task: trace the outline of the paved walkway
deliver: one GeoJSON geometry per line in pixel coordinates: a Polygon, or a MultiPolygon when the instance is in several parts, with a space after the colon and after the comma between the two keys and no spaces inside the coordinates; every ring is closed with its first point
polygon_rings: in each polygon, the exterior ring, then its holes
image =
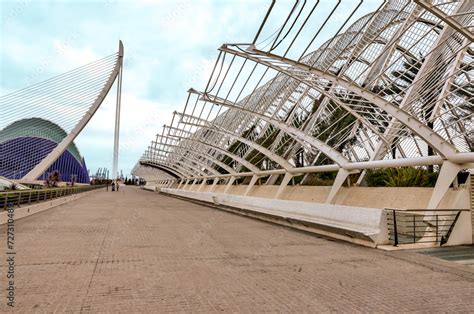
{"type": "MultiPolygon", "coordinates": [[[[468,312],[474,309],[474,275],[471,267],[409,252],[387,252],[329,240],[311,235],[134,188],[123,188],[117,193],[97,192],[86,198],[17,221],[15,231],[16,266],[15,271],[15,310],[25,312],[168,312],[175,311],[212,312],[229,311],[250,312],[273,311],[288,312],[345,311],[383,311],[468,312]]],[[[1,257],[1,285],[5,285],[5,258],[1,257]]],[[[0,238],[3,247],[6,241],[6,228],[2,225],[0,238]]],[[[0,287],[2,292],[2,309],[6,309],[5,287],[0,287]]]]}

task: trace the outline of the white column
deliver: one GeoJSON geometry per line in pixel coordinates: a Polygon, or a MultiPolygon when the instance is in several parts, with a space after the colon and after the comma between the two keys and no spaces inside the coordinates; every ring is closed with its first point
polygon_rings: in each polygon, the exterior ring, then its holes
{"type": "Polygon", "coordinates": [[[203,179],[203,181],[200,186],[199,185],[198,191],[201,191],[204,187],[206,184],[207,180],[205,179],[203,179]]]}
{"type": "Polygon", "coordinates": [[[347,178],[348,176],[351,172],[341,168],[338,172],[325,203],[329,204],[333,204],[338,191],[339,191],[342,186],[342,185],[347,178]]]}
{"type": "Polygon", "coordinates": [[[236,178],[237,177],[231,176],[228,183],[227,183],[226,187],[224,191],[224,194],[228,194],[227,193],[231,187],[234,182],[235,182],[236,178]]]}
{"type": "Polygon", "coordinates": [[[259,177],[260,176],[254,175],[253,175],[249,184],[244,194],[244,196],[247,196],[251,190],[252,188],[255,184],[259,177]]]}
{"type": "Polygon", "coordinates": [[[219,181],[219,178],[216,177],[214,180],[214,181],[210,190],[210,192],[212,192],[219,181]]]}
{"type": "Polygon", "coordinates": [[[189,189],[190,190],[192,190],[195,185],[197,181],[197,179],[194,179],[192,184],[189,189]]]}
{"type": "Polygon", "coordinates": [[[293,174],[286,172],[288,173],[285,173],[284,177],[280,185],[274,198],[277,199],[278,199],[282,196],[283,192],[285,189],[287,185],[293,176],[293,174]]]}
{"type": "Polygon", "coordinates": [[[122,83],[122,76],[123,66],[122,63],[118,73],[117,82],[117,89],[116,112],[115,120],[114,141],[113,156],[112,175],[112,179],[116,179],[118,171],[118,162],[119,144],[120,122],[121,97],[122,83]]]}
{"type": "Polygon", "coordinates": [[[435,187],[432,193],[430,201],[427,208],[430,209],[436,209],[439,205],[442,199],[445,195],[454,179],[457,175],[458,172],[464,168],[463,165],[458,164],[445,160],[442,165],[436,183],[435,187]]]}

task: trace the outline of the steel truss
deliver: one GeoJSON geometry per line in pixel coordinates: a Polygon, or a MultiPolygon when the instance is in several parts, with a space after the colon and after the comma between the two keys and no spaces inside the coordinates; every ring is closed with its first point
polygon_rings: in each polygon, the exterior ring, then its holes
{"type": "Polygon", "coordinates": [[[332,10],[320,7],[319,1],[296,1],[286,19],[274,15],[276,3],[272,3],[253,41],[249,43],[222,45],[207,85],[201,93],[190,88],[183,112],[174,114],[171,123],[157,141],[161,153],[158,157],[142,156],[140,163],[153,162],[164,165],[181,165],[192,171],[192,175],[176,178],[181,189],[191,182],[226,179],[229,187],[238,177],[251,177],[247,191],[263,176],[269,185],[281,178],[280,188],[275,196],[279,198],[292,177],[314,172],[338,171],[326,202],[333,203],[340,188],[351,173],[361,173],[357,182],[362,185],[366,169],[407,166],[428,167],[439,164],[439,176],[428,208],[436,208],[459,171],[474,166],[474,129],[473,88],[474,48],[473,40],[474,6],[473,1],[384,0],[375,11],[366,13],[365,3],[335,2],[332,10]],[[270,28],[272,18],[280,21],[281,27],[276,32],[270,28]]]}

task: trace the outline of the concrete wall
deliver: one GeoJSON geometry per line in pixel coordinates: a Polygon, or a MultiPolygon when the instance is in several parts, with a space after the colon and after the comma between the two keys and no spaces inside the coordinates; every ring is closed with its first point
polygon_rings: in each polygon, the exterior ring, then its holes
{"type": "MultiPolygon", "coordinates": [[[[298,208],[307,208],[307,213],[313,213],[309,220],[322,222],[322,218],[326,215],[334,215],[334,221],[348,223],[353,220],[352,215],[346,216],[345,210],[352,210],[356,216],[368,209],[374,209],[373,215],[378,218],[377,223],[373,223],[373,230],[383,218],[379,216],[380,210],[384,208],[419,209],[426,208],[433,192],[433,188],[403,187],[398,188],[382,187],[359,187],[341,188],[335,200],[335,206],[324,204],[331,187],[327,186],[287,186],[282,195],[281,201],[273,199],[279,187],[278,185],[257,185],[253,187],[247,197],[242,196],[247,189],[247,185],[232,185],[227,194],[223,194],[227,185],[218,185],[214,186],[188,185],[182,196],[201,199],[208,202],[212,202],[210,195],[219,195],[219,198],[226,200],[231,206],[258,209],[272,210],[273,213],[283,216],[290,214],[297,214],[298,208]],[[291,210],[279,211],[277,206],[288,206],[291,210]],[[343,211],[339,212],[345,206],[351,206],[343,211]]],[[[439,209],[469,209],[471,204],[469,186],[465,186],[454,189],[450,189],[441,202],[439,209]]],[[[467,244],[471,243],[472,228],[470,212],[466,212],[460,216],[447,245],[467,244]]],[[[374,243],[384,243],[380,239],[385,236],[383,229],[377,236],[372,235],[374,243]]],[[[362,221],[358,223],[359,230],[363,230],[362,221]]],[[[176,194],[180,196],[180,192],[172,191],[176,194]]],[[[328,235],[334,237],[334,233],[328,235]]]]}
{"type": "MultiPolygon", "coordinates": [[[[434,188],[406,187],[349,187],[351,188],[342,187],[335,200],[335,204],[342,205],[378,208],[400,208],[421,209],[426,208],[428,204],[434,188]]],[[[282,195],[281,199],[309,202],[324,203],[329,193],[331,187],[327,186],[287,186],[282,195]]],[[[450,189],[445,197],[438,208],[449,209],[470,209],[470,197],[468,187],[461,187],[456,189],[450,189]]],[[[268,198],[273,198],[278,189],[278,185],[257,185],[253,187],[248,196],[268,198]]],[[[247,185],[234,185],[228,190],[228,194],[243,195],[247,189],[247,185]]],[[[226,185],[216,185],[212,192],[219,193],[223,193],[225,189],[226,185]]],[[[210,192],[212,185],[206,185],[199,191],[204,192],[210,192]]],[[[195,185],[191,190],[189,185],[185,190],[197,191],[201,186],[195,185]]]]}
{"type": "Polygon", "coordinates": [[[304,230],[317,230],[318,233],[352,242],[370,246],[386,243],[388,241],[385,214],[381,209],[324,204],[287,200],[278,200],[259,197],[217,193],[213,192],[192,191],[164,188],[160,191],[170,194],[220,205],[228,206],[235,209],[243,209],[251,211],[244,214],[285,225],[288,220],[292,220],[289,225],[296,228],[305,226],[304,230]]]}
{"type": "MultiPolygon", "coordinates": [[[[20,207],[14,206],[14,219],[16,220],[50,209],[69,202],[79,199],[88,195],[95,192],[100,191],[100,189],[74,194],[67,196],[54,199],[42,202],[29,205],[24,204],[20,207]]],[[[0,225],[6,224],[8,220],[8,212],[3,210],[0,214],[0,225]]]]}

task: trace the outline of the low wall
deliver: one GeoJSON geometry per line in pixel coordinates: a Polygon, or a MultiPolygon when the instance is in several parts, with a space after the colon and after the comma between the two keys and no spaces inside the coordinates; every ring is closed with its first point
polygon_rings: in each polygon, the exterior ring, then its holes
{"type": "MultiPolygon", "coordinates": [[[[34,204],[28,205],[23,205],[20,207],[14,206],[14,220],[17,220],[40,212],[65,204],[83,197],[100,190],[98,189],[90,191],[74,194],[67,196],[54,199],[34,204]]],[[[6,224],[8,219],[8,211],[2,211],[0,214],[0,225],[6,224]]]]}
{"type": "MultiPolygon", "coordinates": [[[[422,209],[427,207],[434,188],[412,187],[342,187],[335,199],[335,204],[339,205],[356,206],[378,208],[399,208],[422,209]]],[[[330,186],[287,186],[282,194],[281,199],[308,202],[321,203],[325,202],[331,188],[330,186]]],[[[439,208],[448,209],[470,209],[469,193],[469,189],[465,187],[461,187],[456,189],[450,189],[441,202],[439,208]]],[[[254,185],[247,196],[252,196],[266,198],[273,198],[279,187],[278,185],[254,185]]],[[[228,190],[228,194],[243,195],[247,189],[247,185],[234,185],[228,190]]],[[[200,189],[199,185],[189,186],[185,190],[208,192],[212,189],[212,185],[206,185],[200,189]]],[[[212,191],[216,193],[223,193],[226,187],[225,185],[215,185],[212,191]]]]}
{"type": "Polygon", "coordinates": [[[260,197],[210,192],[202,192],[164,188],[160,191],[177,196],[225,206],[236,209],[244,209],[246,214],[262,219],[280,223],[282,221],[296,228],[315,231],[321,234],[365,245],[374,246],[388,242],[385,216],[382,209],[373,208],[323,204],[290,200],[277,200],[260,197]]]}
{"type": "MultiPolygon", "coordinates": [[[[433,192],[433,188],[407,187],[352,187],[348,188],[344,187],[338,192],[334,205],[324,204],[331,187],[325,186],[287,186],[279,200],[273,198],[280,186],[274,185],[254,185],[247,197],[243,196],[248,185],[233,185],[224,195],[225,185],[217,185],[213,187],[209,185],[188,185],[185,190],[163,189],[168,193],[207,202],[213,202],[212,195],[218,195],[218,199],[222,199],[222,204],[238,208],[244,208],[262,213],[273,214],[280,217],[285,217],[291,214],[293,218],[320,223],[319,228],[329,225],[334,228],[329,233],[319,232],[333,237],[342,238],[335,233],[341,234],[341,230],[348,230],[369,236],[371,242],[378,244],[385,242],[386,226],[380,227],[379,222],[386,219],[377,215],[384,208],[421,209],[426,208],[433,192]],[[361,214],[368,209],[375,215],[371,218],[361,214]],[[366,225],[370,225],[370,232],[363,232],[366,225]],[[352,226],[347,222],[355,222],[356,228],[352,226]],[[381,234],[377,238],[377,228],[381,234]],[[304,208],[304,213],[298,210],[304,208]],[[343,226],[337,226],[341,222],[343,226]],[[338,231],[336,227],[340,227],[338,231]]],[[[462,186],[458,188],[451,188],[442,200],[438,208],[445,209],[470,209],[470,191],[468,186],[462,186]]],[[[458,219],[447,245],[472,244],[472,235],[471,212],[463,212],[458,219]]],[[[355,241],[344,237],[344,240],[355,241]]]]}

